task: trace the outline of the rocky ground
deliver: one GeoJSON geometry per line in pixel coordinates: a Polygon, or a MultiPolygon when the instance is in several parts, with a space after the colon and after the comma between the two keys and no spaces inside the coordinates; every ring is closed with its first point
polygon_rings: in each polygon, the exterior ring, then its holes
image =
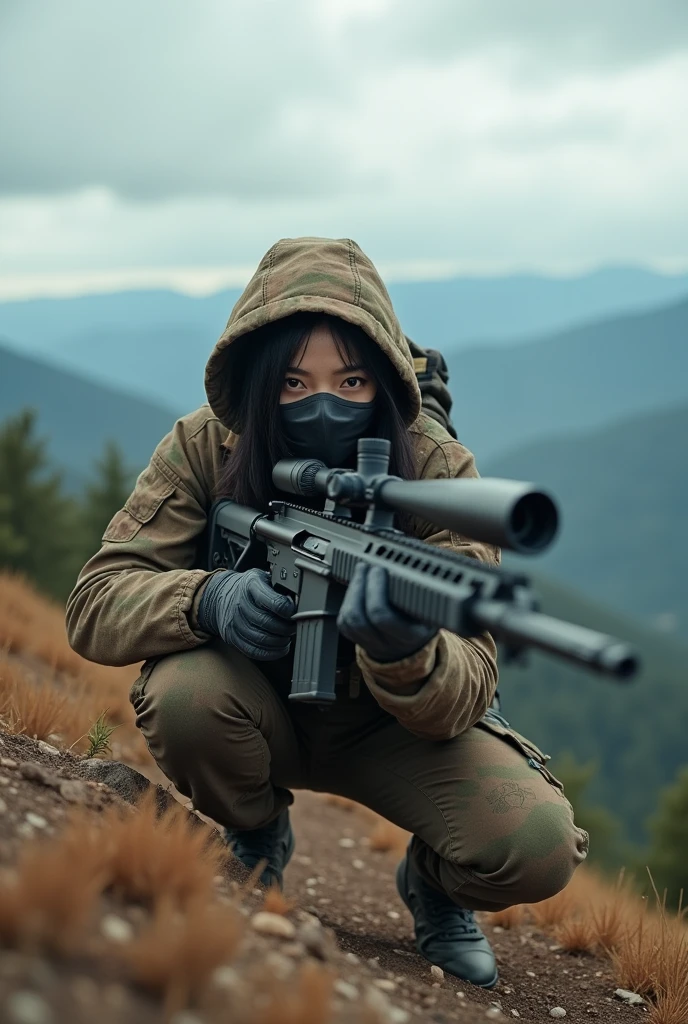
{"type": "MultiPolygon", "coordinates": [[[[397,896],[393,880],[397,854],[375,850],[370,844],[371,821],[355,809],[315,794],[300,793],[292,812],[298,847],[286,875],[285,895],[293,906],[274,906],[265,918],[264,894],[232,863],[216,880],[218,901],[237,906],[248,927],[230,966],[219,966],[210,975],[201,1009],[178,1011],[170,998],[166,1015],[159,999],[147,994],[123,967],[118,948],[135,939],[147,916],[144,908],[104,891],[94,910],[88,940],[75,955],[58,955],[25,945],[0,951],[0,1020],[9,1024],[52,1024],[99,1020],[99,1024],[172,1020],[177,1024],[227,1020],[266,1024],[318,1024],[327,1020],[402,1023],[416,1020],[468,1024],[493,1018],[541,1022],[564,1016],[571,1022],[643,1019],[646,1007],[629,1005],[614,996],[616,986],[608,959],[565,954],[547,935],[526,924],[512,930],[483,922],[499,957],[501,980],[492,992],[479,991],[439,971],[414,952],[410,916],[397,896]],[[298,986],[303,992],[288,1002],[298,986]]],[[[119,804],[124,815],[150,786],[142,776],[112,762],[87,760],[25,737],[0,734],[0,866],[11,869],[27,843],[43,848],[58,835],[76,807],[97,819],[119,804]]],[[[175,804],[172,795],[158,788],[158,805],[175,804]]]]}

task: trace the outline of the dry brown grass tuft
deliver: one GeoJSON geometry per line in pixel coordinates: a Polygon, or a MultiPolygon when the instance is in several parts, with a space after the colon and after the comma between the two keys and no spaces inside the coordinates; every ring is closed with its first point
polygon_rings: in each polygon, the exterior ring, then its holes
{"type": "Polygon", "coordinates": [[[568,887],[552,897],[539,903],[530,905],[529,910],[536,924],[545,929],[557,926],[570,917],[575,902],[572,890],[568,887]]]}
{"type": "MultiPolygon", "coordinates": [[[[62,738],[63,745],[69,746],[82,737],[105,708],[109,708],[108,717],[111,724],[122,726],[113,743],[113,756],[139,764],[151,763],[151,757],[139,732],[135,729],[133,712],[128,699],[128,692],[137,672],[134,667],[118,668],[96,665],[84,659],[70,648],[66,636],[63,608],[37,593],[28,582],[19,576],[0,571],[0,650],[8,657],[19,657],[38,672],[47,686],[68,697],[68,705],[65,710],[66,722],[56,731],[62,738]]],[[[44,691],[41,703],[46,704],[44,691]]],[[[23,731],[29,733],[28,725],[23,731]]]]}
{"type": "Polygon", "coordinates": [[[16,871],[6,873],[0,882],[0,940],[3,944],[32,950],[45,950],[62,953],[74,950],[85,929],[97,898],[108,877],[100,832],[85,817],[76,815],[61,836],[48,842],[35,840],[25,845],[20,854],[16,871]]]}
{"type": "Polygon", "coordinates": [[[133,979],[143,987],[163,996],[167,1014],[173,1013],[187,1006],[200,996],[215,968],[233,958],[240,944],[244,930],[244,919],[239,912],[225,904],[212,903],[202,895],[195,895],[181,912],[176,901],[162,899],[158,904],[149,923],[135,940],[120,953],[130,969],[133,979]]]}
{"type": "Polygon", "coordinates": [[[517,904],[496,912],[491,912],[488,916],[488,923],[494,926],[499,926],[507,930],[518,927],[525,921],[527,914],[527,907],[521,904],[517,904]]]}
{"type": "Polygon", "coordinates": [[[591,953],[596,949],[596,938],[593,924],[589,916],[582,916],[578,914],[574,915],[561,921],[554,929],[554,935],[562,949],[571,953],[578,953],[582,952],[591,953]]]}
{"type": "Polygon", "coordinates": [[[291,912],[295,908],[296,900],[285,897],[277,885],[272,885],[267,891],[264,898],[262,909],[266,911],[281,915],[285,915],[291,912]]]}
{"type": "Polygon", "coordinates": [[[253,1019],[255,1024],[326,1024],[330,1019],[332,992],[334,977],[330,971],[312,962],[306,962],[295,979],[290,978],[288,982],[275,985],[265,997],[264,1005],[257,1008],[253,1019]]]}
{"type": "Polygon", "coordinates": [[[617,948],[628,933],[629,921],[629,908],[624,894],[619,893],[617,889],[608,901],[590,910],[591,925],[596,943],[605,952],[610,953],[617,948]]]}
{"type": "Polygon", "coordinates": [[[139,802],[135,813],[124,815],[116,808],[105,812],[103,824],[108,843],[110,885],[122,897],[152,905],[161,899],[180,906],[209,896],[214,890],[214,877],[220,873],[226,859],[226,849],[207,826],[193,823],[186,811],[180,807],[158,815],[154,793],[149,793],[139,802]]]}

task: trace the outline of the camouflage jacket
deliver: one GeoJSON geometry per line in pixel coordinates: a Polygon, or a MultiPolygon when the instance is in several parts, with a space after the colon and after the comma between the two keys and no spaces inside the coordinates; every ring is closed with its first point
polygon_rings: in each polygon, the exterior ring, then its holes
{"type": "MultiPolygon", "coordinates": [[[[223,462],[223,449],[231,447],[233,432],[241,429],[234,410],[243,375],[250,372],[250,360],[233,358],[235,342],[262,324],[300,310],[321,311],[339,316],[361,327],[384,350],[406,386],[407,403],[402,412],[409,426],[418,478],[477,476],[473,456],[435,420],[421,411],[419,388],[409,347],[392,308],[391,300],[371,262],[351,240],[283,239],[267,253],[232,312],[226,328],[207,363],[205,382],[209,404],[180,419],[157,447],[123,509],[116,514],[103,535],[103,545],[82,570],[67,605],[67,628],[71,646],[86,658],[103,664],[124,665],[198,646],[211,638],[199,629],[196,617],[199,590],[209,574],[203,566],[207,518],[223,462]]],[[[465,639],[442,629],[426,647],[408,658],[392,663],[376,663],[357,647],[356,658],[364,680],[379,704],[414,734],[437,740],[457,735],[478,721],[489,707],[497,682],[496,651],[489,634],[465,639]]],[[[499,560],[499,550],[418,522],[413,531],[428,542],[493,563],[499,560]]]]}

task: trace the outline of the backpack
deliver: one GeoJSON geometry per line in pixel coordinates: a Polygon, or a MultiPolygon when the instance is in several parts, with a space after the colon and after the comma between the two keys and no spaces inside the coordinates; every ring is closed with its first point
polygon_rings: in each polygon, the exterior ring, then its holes
{"type": "Polygon", "coordinates": [[[456,431],[451,419],[452,398],[447,386],[449,374],[445,359],[439,351],[432,349],[425,349],[406,336],[413,359],[414,367],[421,393],[423,411],[439,423],[456,439],[456,431]]]}

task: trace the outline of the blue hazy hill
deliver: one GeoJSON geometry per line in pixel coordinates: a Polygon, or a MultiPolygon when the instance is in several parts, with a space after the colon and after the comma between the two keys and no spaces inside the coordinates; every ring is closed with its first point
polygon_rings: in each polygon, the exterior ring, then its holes
{"type": "MultiPolygon", "coordinates": [[[[64,367],[179,408],[190,408],[202,401],[202,370],[209,351],[222,330],[240,290],[233,289],[200,299],[162,290],[0,303],[0,335],[25,354],[36,354],[64,367]]],[[[644,311],[688,295],[688,275],[663,275],[637,268],[607,268],[582,276],[562,279],[532,275],[472,278],[392,284],[390,290],[404,329],[419,343],[440,348],[448,354],[481,343],[510,347],[527,339],[631,311],[644,311]]]]}
{"type": "Polygon", "coordinates": [[[486,346],[448,355],[451,390],[455,400],[454,417],[460,439],[474,451],[482,468],[497,456],[530,442],[603,426],[621,418],[663,409],[688,400],[688,300],[646,313],[630,314],[569,330],[535,341],[502,348],[486,346]]]}

